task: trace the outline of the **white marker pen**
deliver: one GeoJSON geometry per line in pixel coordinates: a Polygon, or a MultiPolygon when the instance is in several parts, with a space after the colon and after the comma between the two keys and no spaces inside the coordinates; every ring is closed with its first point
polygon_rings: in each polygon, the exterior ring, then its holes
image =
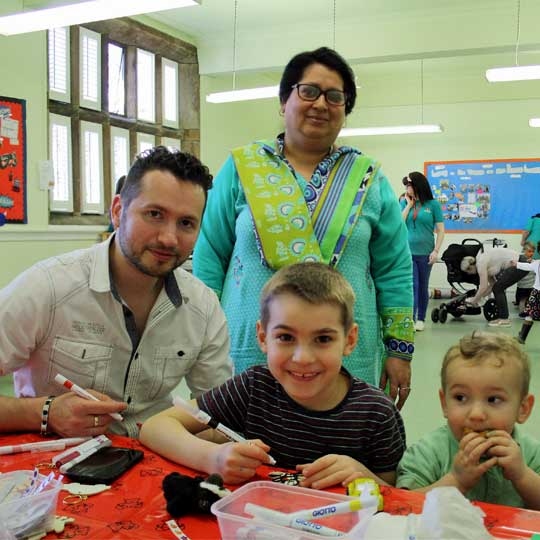
{"type": "Polygon", "coordinates": [[[77,445],[91,438],[89,437],[79,437],[75,438],[58,439],[31,443],[25,443],[0,447],[0,455],[4,455],[22,452],[41,452],[58,450],[62,450],[69,446],[77,445]]]}
{"type": "Polygon", "coordinates": [[[89,449],[67,462],[65,462],[60,466],[59,471],[64,474],[75,465],[86,459],[95,453],[102,448],[107,447],[112,445],[112,441],[108,438],[105,442],[104,440],[94,447],[89,449]]]}
{"type": "MultiPolygon", "coordinates": [[[[246,442],[246,439],[237,433],[217,421],[205,412],[193,406],[179,396],[174,396],[173,400],[173,404],[187,412],[199,421],[215,429],[230,440],[236,442],[246,442]]],[[[270,463],[271,465],[275,465],[276,461],[269,455],[270,463]]]]}
{"type": "Polygon", "coordinates": [[[283,526],[287,526],[295,529],[313,533],[328,537],[340,537],[346,535],[343,532],[297,517],[292,514],[288,514],[250,503],[245,503],[244,512],[262,520],[271,523],[283,526]]]}
{"type": "Polygon", "coordinates": [[[52,461],[53,465],[58,466],[68,462],[72,459],[86,453],[90,450],[94,448],[99,447],[108,441],[111,443],[110,439],[105,435],[101,435],[90,439],[75,447],[69,449],[54,456],[51,461],[52,461]]]}
{"type": "Polygon", "coordinates": [[[311,509],[301,510],[292,513],[288,516],[303,519],[318,519],[334,515],[352,512],[360,510],[363,506],[360,499],[353,499],[351,500],[311,509]]]}

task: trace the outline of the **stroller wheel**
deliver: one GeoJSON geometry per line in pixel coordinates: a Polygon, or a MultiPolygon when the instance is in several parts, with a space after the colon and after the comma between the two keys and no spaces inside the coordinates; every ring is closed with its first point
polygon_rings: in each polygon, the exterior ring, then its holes
{"type": "Polygon", "coordinates": [[[441,307],[439,313],[439,320],[443,325],[446,321],[448,316],[448,311],[446,307],[441,307]]]}
{"type": "Polygon", "coordinates": [[[439,320],[439,309],[437,308],[433,308],[433,309],[431,312],[431,318],[432,322],[437,323],[439,320]]]}
{"type": "Polygon", "coordinates": [[[490,321],[494,320],[498,318],[499,312],[497,305],[494,299],[490,297],[485,303],[483,307],[483,313],[486,320],[490,321]]]}

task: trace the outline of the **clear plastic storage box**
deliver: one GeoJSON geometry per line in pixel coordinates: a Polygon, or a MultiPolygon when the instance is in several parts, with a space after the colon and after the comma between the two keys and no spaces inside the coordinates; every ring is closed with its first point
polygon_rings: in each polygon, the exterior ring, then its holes
{"type": "MultiPolygon", "coordinates": [[[[223,540],[319,540],[329,537],[313,533],[295,529],[260,519],[245,512],[246,503],[250,503],[283,513],[289,513],[352,500],[352,498],[345,495],[305,488],[289,486],[267,481],[257,481],[246,484],[213,504],[211,510],[217,517],[223,540]]],[[[334,529],[342,533],[339,538],[344,540],[361,539],[370,516],[377,509],[367,509],[363,511],[358,511],[329,516],[311,522],[334,529]]]]}
{"type": "Polygon", "coordinates": [[[46,481],[44,486],[39,493],[23,495],[20,491],[22,486],[29,485],[32,481],[33,471],[16,471],[0,474],[0,500],[4,501],[0,505],[0,540],[7,540],[24,538],[34,533],[45,530],[53,523],[56,510],[58,496],[62,483],[54,477],[46,482],[47,478],[39,473],[34,480],[34,484],[39,486],[42,482],[46,481]]]}

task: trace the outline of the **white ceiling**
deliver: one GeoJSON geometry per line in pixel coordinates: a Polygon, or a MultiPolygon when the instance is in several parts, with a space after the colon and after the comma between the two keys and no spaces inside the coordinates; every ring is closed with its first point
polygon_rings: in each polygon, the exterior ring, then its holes
{"type": "Polygon", "coordinates": [[[235,3],[237,7],[236,54],[236,69],[240,71],[282,67],[292,54],[323,44],[333,46],[355,65],[421,58],[444,58],[506,52],[511,59],[516,44],[517,12],[518,1],[520,5],[520,41],[522,54],[531,49],[540,53],[540,0],[263,0],[201,0],[203,5],[149,15],[150,17],[191,36],[200,51],[199,58],[201,73],[206,74],[229,71],[232,67],[235,3]]]}
{"type": "MultiPolygon", "coordinates": [[[[197,46],[200,72],[217,81],[231,77],[232,70],[256,84],[271,84],[278,81],[283,65],[296,53],[323,45],[334,46],[352,65],[365,92],[380,93],[379,89],[387,82],[397,87],[393,94],[399,95],[401,85],[418,95],[422,59],[427,92],[430,79],[437,82],[437,95],[441,96],[441,85],[450,88],[454,85],[471,87],[471,96],[463,95],[452,99],[536,99],[540,97],[540,82],[513,83],[486,85],[483,75],[486,68],[514,64],[515,58],[518,4],[520,11],[519,64],[540,63],[540,0],[200,0],[202,5],[146,15],[146,20],[187,38],[197,46]],[[235,34],[234,25],[235,4],[237,21],[235,34]]],[[[69,0],[0,0],[0,13],[61,4],[69,0]]]]}
{"type": "Polygon", "coordinates": [[[234,30],[235,0],[203,0],[200,6],[153,14],[148,17],[189,36],[198,49],[200,73],[214,80],[214,91],[229,88],[234,55],[237,88],[278,83],[283,66],[295,53],[323,45],[334,46],[351,63],[361,86],[362,103],[367,106],[374,105],[398,106],[418,102],[423,98],[425,102],[457,102],[540,99],[540,81],[498,84],[488,84],[483,76],[487,68],[515,64],[519,4],[519,64],[540,63],[540,0],[334,0],[262,0],[236,0],[237,12],[236,36],[234,30]],[[419,96],[422,83],[425,95],[419,96]]]}

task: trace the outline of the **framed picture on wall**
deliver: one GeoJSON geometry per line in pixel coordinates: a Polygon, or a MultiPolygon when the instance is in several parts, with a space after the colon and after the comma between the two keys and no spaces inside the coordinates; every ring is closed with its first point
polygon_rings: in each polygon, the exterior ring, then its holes
{"type": "Polygon", "coordinates": [[[23,224],[27,223],[26,190],[26,101],[19,99],[0,96],[0,225],[7,223],[16,223],[23,224]]]}

